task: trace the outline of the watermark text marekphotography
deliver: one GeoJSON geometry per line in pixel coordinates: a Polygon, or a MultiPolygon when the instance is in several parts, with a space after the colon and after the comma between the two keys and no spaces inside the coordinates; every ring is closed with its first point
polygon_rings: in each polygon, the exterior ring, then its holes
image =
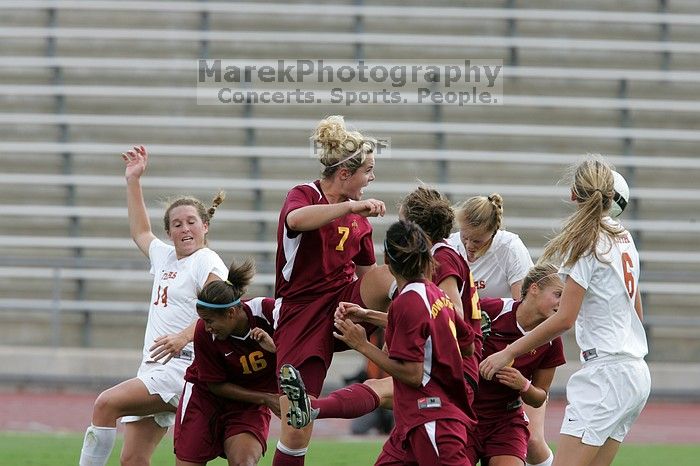
{"type": "Polygon", "coordinates": [[[503,69],[502,60],[464,60],[456,62],[435,64],[412,64],[377,61],[337,62],[325,60],[280,60],[257,62],[251,60],[199,59],[197,70],[197,100],[200,105],[288,104],[336,104],[349,106],[359,104],[419,105],[426,104],[457,105],[501,105],[503,101],[503,69]]]}

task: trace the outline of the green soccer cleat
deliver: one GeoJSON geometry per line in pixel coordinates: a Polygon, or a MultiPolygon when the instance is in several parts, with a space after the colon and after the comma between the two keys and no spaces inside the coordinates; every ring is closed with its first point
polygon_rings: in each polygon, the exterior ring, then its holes
{"type": "Polygon", "coordinates": [[[289,400],[290,404],[289,411],[286,415],[288,424],[297,429],[303,428],[311,423],[318,416],[319,410],[312,408],[310,400],[306,392],[304,384],[299,372],[291,364],[284,364],[280,370],[280,387],[289,400]]]}

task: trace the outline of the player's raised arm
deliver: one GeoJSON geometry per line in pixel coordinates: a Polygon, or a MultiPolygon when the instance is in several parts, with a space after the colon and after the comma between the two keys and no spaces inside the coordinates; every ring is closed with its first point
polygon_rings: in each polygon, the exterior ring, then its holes
{"type": "Polygon", "coordinates": [[[144,146],[136,146],[121,155],[126,164],[125,175],[127,187],[127,201],[130,232],[134,241],[143,254],[148,257],[148,253],[151,242],[155,237],[152,232],[149,218],[146,209],[141,186],[140,179],[146,170],[148,159],[148,153],[144,146]]]}

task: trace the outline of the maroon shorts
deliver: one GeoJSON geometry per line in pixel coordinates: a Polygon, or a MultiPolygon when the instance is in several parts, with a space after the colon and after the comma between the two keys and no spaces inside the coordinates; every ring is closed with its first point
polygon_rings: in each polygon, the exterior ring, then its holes
{"type": "Polygon", "coordinates": [[[400,465],[418,465],[473,466],[467,456],[467,446],[468,430],[466,425],[460,421],[452,419],[440,419],[415,427],[408,432],[404,441],[402,442],[396,430],[392,431],[388,440],[384,445],[375,465],[387,466],[400,465]]]}
{"type": "Polygon", "coordinates": [[[300,371],[307,390],[310,394],[316,396],[320,394],[327,370],[331,363],[333,352],[337,350],[348,349],[342,345],[336,347],[336,340],[333,336],[334,327],[333,322],[333,316],[339,302],[343,301],[355,303],[364,307],[360,291],[362,277],[331,293],[308,302],[296,302],[290,303],[283,300],[279,312],[279,317],[274,337],[277,348],[277,368],[278,372],[283,364],[292,364],[300,371]],[[304,362],[311,359],[319,359],[321,364],[309,364],[307,368],[303,370],[304,362]]]}
{"type": "Polygon", "coordinates": [[[476,459],[485,459],[497,456],[514,456],[525,462],[527,453],[527,447],[529,436],[528,423],[521,408],[504,413],[502,417],[495,420],[479,420],[475,430],[469,441],[469,456],[474,463],[476,459]]]}
{"type": "Polygon", "coordinates": [[[177,458],[182,461],[197,463],[205,463],[219,457],[225,457],[224,444],[226,439],[242,433],[246,433],[255,437],[260,443],[264,455],[266,449],[270,418],[270,412],[267,407],[251,405],[247,408],[241,408],[240,403],[232,403],[213,394],[200,386],[186,383],[177,411],[174,433],[174,451],[177,458]]]}

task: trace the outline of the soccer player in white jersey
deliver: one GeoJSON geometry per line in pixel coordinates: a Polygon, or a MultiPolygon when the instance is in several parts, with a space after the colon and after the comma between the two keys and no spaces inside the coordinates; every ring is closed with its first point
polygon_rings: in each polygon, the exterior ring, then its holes
{"type": "Polygon", "coordinates": [[[223,194],[218,195],[208,211],[200,201],[189,197],[177,198],[167,209],[164,218],[165,231],[174,246],[168,245],[156,238],[152,232],[143,197],[140,180],[147,166],[148,154],[143,146],[135,147],[122,155],[126,165],[127,202],[131,236],[140,250],[151,260],[151,273],[154,277],[147,326],[145,333],[142,362],[136,377],[123,382],[101,393],[95,401],[91,426],[86,430],[79,466],[105,466],[114,445],[116,434],[116,422],[120,417],[125,424],[123,448],[121,454],[121,465],[148,465],[153,452],[169,427],[174,424],[176,407],[184,385],[184,374],[194,357],[192,343],[197,316],[196,307],[197,294],[209,281],[226,279],[229,270],[217,254],[206,247],[206,237],[210,220],[219,204],[223,201],[223,194]]]}
{"type": "MultiPolygon", "coordinates": [[[[494,193],[489,196],[474,196],[456,207],[456,219],[460,230],[450,236],[449,241],[466,259],[472,273],[476,287],[480,297],[521,299],[522,282],[534,264],[528,250],[518,235],[502,229],[503,217],[503,200],[500,194],[494,193]]],[[[529,437],[527,451],[527,466],[552,466],[553,454],[546,442],[544,431],[546,408],[546,402],[536,408],[527,404],[523,406],[528,420],[529,437]]]]}
{"type": "Polygon", "coordinates": [[[612,168],[599,156],[589,156],[574,169],[571,196],[578,209],[568,220],[560,233],[547,244],[542,259],[561,258],[563,262],[559,271],[565,282],[558,312],[527,335],[505,349],[486,358],[480,365],[481,374],[488,379],[515,358],[548,341],[575,325],[577,342],[581,350],[582,369],[571,377],[567,386],[568,401],[554,462],[555,466],[611,465],[621,443],[645,405],[651,385],[648,367],[643,358],[647,353],[647,342],[642,323],[643,311],[638,285],[639,275],[639,256],[631,236],[623,226],[607,216],[615,194],[612,168]]]}
{"type": "Polygon", "coordinates": [[[523,280],[533,265],[529,252],[518,235],[502,229],[503,200],[500,194],[496,193],[487,196],[479,196],[473,197],[457,206],[455,215],[460,231],[450,235],[448,242],[460,252],[466,259],[473,276],[480,297],[509,298],[520,299],[523,280]]]}

